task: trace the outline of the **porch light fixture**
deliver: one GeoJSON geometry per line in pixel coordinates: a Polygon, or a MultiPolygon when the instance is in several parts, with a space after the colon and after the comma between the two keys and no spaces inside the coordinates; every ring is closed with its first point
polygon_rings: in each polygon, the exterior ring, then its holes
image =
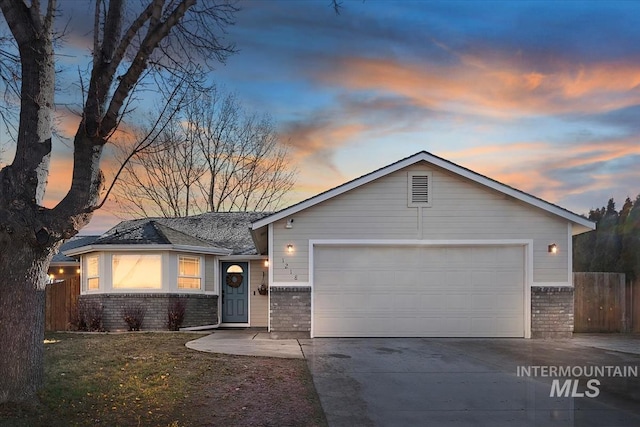
{"type": "Polygon", "coordinates": [[[59,274],[63,274],[64,273],[64,269],[63,268],[59,268],[59,274]]]}
{"type": "Polygon", "coordinates": [[[554,243],[548,246],[548,252],[552,254],[556,254],[558,250],[558,248],[556,244],[554,243]]]}
{"type": "Polygon", "coordinates": [[[269,261],[270,260],[266,259],[264,261],[264,267],[269,267],[269,261]]]}
{"type": "Polygon", "coordinates": [[[285,227],[286,229],[290,229],[293,228],[293,224],[294,220],[295,219],[291,218],[287,220],[285,227]]]}
{"type": "Polygon", "coordinates": [[[287,252],[289,253],[293,253],[294,248],[292,244],[288,244],[287,247],[287,252]]]}

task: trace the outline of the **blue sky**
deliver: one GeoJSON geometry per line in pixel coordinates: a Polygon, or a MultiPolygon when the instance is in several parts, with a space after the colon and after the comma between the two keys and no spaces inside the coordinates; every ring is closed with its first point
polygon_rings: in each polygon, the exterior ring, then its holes
{"type": "MultiPolygon", "coordinates": [[[[291,147],[291,163],[299,169],[298,184],[287,200],[293,203],[415,153],[424,150],[584,215],[613,196],[620,207],[627,196],[635,198],[640,189],[640,2],[571,2],[381,1],[344,1],[340,15],[335,15],[328,0],[252,1],[241,1],[236,25],[226,35],[240,50],[212,74],[212,79],[226,90],[237,93],[242,103],[253,111],[270,114],[277,125],[282,142],[291,147]]],[[[85,231],[98,233],[118,221],[102,211],[85,231]]],[[[64,188],[64,168],[57,168],[48,195],[53,201],[64,188]]],[[[63,162],[69,153],[63,146],[53,161],[63,162]]],[[[69,60],[85,61],[81,55],[69,60]]],[[[71,28],[81,34],[82,28],[71,28]]]]}

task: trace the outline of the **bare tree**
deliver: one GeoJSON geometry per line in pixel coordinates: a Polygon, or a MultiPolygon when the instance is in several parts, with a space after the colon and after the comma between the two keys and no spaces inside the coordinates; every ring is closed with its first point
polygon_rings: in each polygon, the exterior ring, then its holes
{"type": "Polygon", "coordinates": [[[208,170],[205,180],[198,181],[209,211],[225,211],[242,210],[263,211],[278,208],[285,194],[293,187],[296,173],[295,167],[289,163],[289,150],[279,142],[272,120],[267,116],[260,117],[255,114],[247,114],[242,108],[235,96],[214,90],[207,97],[201,97],[195,102],[190,102],[186,109],[189,123],[198,125],[190,127],[190,139],[198,145],[205,158],[208,170]]]}
{"type": "Polygon", "coordinates": [[[215,87],[203,94],[192,92],[183,107],[184,115],[175,115],[167,127],[172,131],[163,133],[161,148],[139,152],[126,167],[113,193],[121,213],[130,216],[155,216],[174,217],[209,211],[262,211],[276,209],[284,196],[293,186],[296,171],[287,160],[289,156],[288,149],[279,143],[271,118],[246,113],[235,96],[219,92],[215,87]]]}
{"type": "MultiPolygon", "coordinates": [[[[126,157],[130,151],[126,145],[119,148],[118,160],[125,165],[123,171],[114,189],[113,193],[121,214],[129,217],[150,216],[177,217],[201,211],[202,202],[197,199],[198,188],[196,184],[205,172],[204,162],[197,152],[197,147],[185,138],[184,134],[172,125],[161,134],[159,143],[150,149],[139,152],[129,162],[126,157]]],[[[175,119],[172,124],[176,124],[175,119]]]]}
{"type": "Polygon", "coordinates": [[[0,9],[17,47],[19,56],[20,112],[15,144],[15,157],[0,172],[0,326],[0,403],[10,401],[34,401],[43,381],[44,293],[48,264],[64,239],[70,238],[88,223],[99,202],[104,179],[100,167],[103,149],[132,105],[135,91],[147,82],[158,83],[157,91],[170,90],[174,82],[196,83],[205,66],[226,58],[234,49],[221,41],[221,31],[230,24],[237,9],[226,1],[207,0],[196,5],[196,0],[142,0],[138,13],[125,13],[125,0],[95,0],[95,9],[91,72],[88,82],[79,81],[84,93],[80,123],[74,138],[74,162],[71,185],[65,197],[54,208],[44,208],[42,203],[49,172],[52,144],[55,74],[55,53],[53,24],[56,17],[56,0],[49,0],[44,6],[40,0],[0,0],[0,9]]]}

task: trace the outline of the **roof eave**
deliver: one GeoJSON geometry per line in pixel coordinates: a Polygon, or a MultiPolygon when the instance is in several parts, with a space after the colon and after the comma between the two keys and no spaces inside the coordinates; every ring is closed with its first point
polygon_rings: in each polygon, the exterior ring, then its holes
{"type": "Polygon", "coordinates": [[[176,251],[226,256],[231,254],[233,251],[225,248],[211,247],[205,247],[186,245],[154,244],[121,244],[119,245],[89,245],[68,250],[63,252],[67,256],[75,256],[93,252],[106,251],[131,252],[164,251],[176,251]]]}
{"type": "Polygon", "coordinates": [[[595,230],[595,223],[582,216],[576,214],[506,185],[424,151],[377,170],[340,186],[334,188],[274,214],[252,223],[251,230],[256,230],[327,200],[409,166],[420,161],[425,161],[446,170],[503,193],[584,227],[595,230]]]}

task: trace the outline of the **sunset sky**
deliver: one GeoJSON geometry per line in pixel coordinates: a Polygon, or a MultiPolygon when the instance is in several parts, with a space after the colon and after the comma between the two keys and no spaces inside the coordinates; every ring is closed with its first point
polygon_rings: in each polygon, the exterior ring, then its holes
{"type": "MultiPolygon", "coordinates": [[[[271,114],[283,142],[291,147],[291,163],[299,169],[297,185],[287,200],[294,203],[417,152],[424,150],[583,215],[614,197],[619,208],[628,195],[634,200],[640,188],[640,2],[536,2],[414,1],[345,0],[340,15],[335,15],[329,1],[241,1],[236,25],[228,30],[227,38],[240,50],[212,74],[212,79],[228,91],[237,93],[242,103],[254,112],[271,114]]],[[[51,205],[65,193],[70,179],[70,148],[57,145],[46,202],[51,205]]],[[[83,233],[100,233],[119,221],[106,210],[98,213],[83,233]]],[[[60,59],[68,64],[86,64],[87,46],[71,43],[78,53],[60,59]]],[[[83,34],[78,18],[70,21],[71,30],[83,34]]],[[[63,128],[73,129],[77,122],[70,120],[63,128]]]]}

